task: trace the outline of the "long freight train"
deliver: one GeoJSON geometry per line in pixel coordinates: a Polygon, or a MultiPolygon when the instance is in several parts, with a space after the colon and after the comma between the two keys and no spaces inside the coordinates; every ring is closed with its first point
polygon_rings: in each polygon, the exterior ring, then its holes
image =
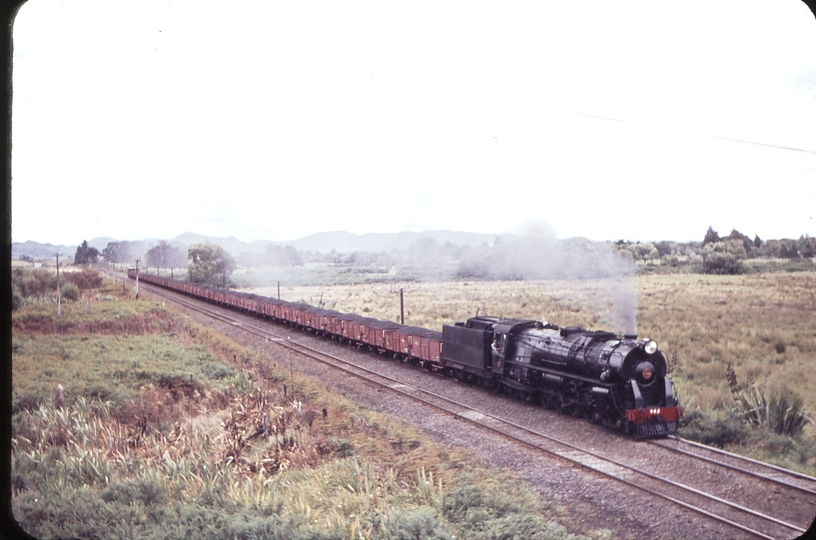
{"type": "MultiPolygon", "coordinates": [[[[362,347],[401,360],[529,400],[538,400],[543,406],[615,428],[637,437],[658,437],[676,433],[683,408],[679,405],[668,376],[666,359],[654,341],[605,331],[590,331],[582,327],[563,327],[539,321],[476,316],[456,325],[444,325],[441,332],[251,294],[212,288],[194,283],[139,273],[140,280],[358,347],[362,347]]],[[[136,279],[136,269],[130,269],[127,275],[136,279]]]]}

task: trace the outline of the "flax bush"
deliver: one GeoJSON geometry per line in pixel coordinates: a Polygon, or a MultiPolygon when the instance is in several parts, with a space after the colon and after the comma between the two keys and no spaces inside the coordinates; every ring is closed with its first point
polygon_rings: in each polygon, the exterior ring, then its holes
{"type": "Polygon", "coordinates": [[[794,437],[800,436],[806,425],[812,422],[809,414],[805,409],[802,397],[786,388],[772,389],[752,387],[748,390],[737,392],[734,412],[752,426],[761,427],[779,435],[794,437]]]}

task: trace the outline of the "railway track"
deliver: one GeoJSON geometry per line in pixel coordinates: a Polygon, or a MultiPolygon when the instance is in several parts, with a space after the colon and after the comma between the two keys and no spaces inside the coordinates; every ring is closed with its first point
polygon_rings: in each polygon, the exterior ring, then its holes
{"type": "MultiPolygon", "coordinates": [[[[142,288],[190,309],[301,354],[352,376],[424,404],[456,418],[543,452],[559,460],[645,492],[743,532],[746,536],[770,539],[793,538],[805,532],[810,524],[791,519],[790,515],[774,516],[775,508],[754,509],[709,492],[666,477],[622,459],[610,457],[476,408],[306,345],[263,327],[237,318],[233,313],[142,282],[142,288]]],[[[816,478],[731,454],[674,437],[667,441],[632,441],[635,445],[642,444],[704,463],[709,467],[721,467],[733,474],[750,476],[753,482],[773,484],[777,489],[794,490],[807,506],[816,509],[816,478]],[[750,464],[750,468],[732,463],[740,459],[750,464]],[[714,455],[726,455],[731,462],[717,460],[714,455]],[[691,447],[696,451],[683,450],[681,446],[691,447]]],[[[784,494],[779,499],[788,500],[784,494]]]]}

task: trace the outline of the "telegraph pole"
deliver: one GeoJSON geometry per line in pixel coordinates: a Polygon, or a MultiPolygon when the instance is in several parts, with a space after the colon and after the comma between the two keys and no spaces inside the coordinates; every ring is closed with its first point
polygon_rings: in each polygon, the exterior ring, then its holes
{"type": "Polygon", "coordinates": [[[404,324],[404,303],[403,292],[403,288],[400,288],[400,312],[401,324],[404,324]]]}
{"type": "Polygon", "coordinates": [[[61,292],[59,274],[59,255],[57,252],[56,257],[56,282],[58,306],[57,314],[57,318],[60,319],[61,315],[61,292]]]}
{"type": "Polygon", "coordinates": [[[136,267],[135,288],[135,298],[138,299],[139,297],[139,259],[136,259],[136,267]]]}

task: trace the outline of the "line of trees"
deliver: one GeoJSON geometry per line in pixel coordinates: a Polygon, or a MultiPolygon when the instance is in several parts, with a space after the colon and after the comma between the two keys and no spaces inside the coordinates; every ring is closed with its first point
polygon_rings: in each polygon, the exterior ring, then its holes
{"type": "MultiPolygon", "coordinates": [[[[761,240],[757,234],[753,239],[735,229],[723,238],[710,226],[700,242],[593,242],[585,239],[541,240],[522,238],[503,244],[498,236],[495,245],[470,246],[447,243],[443,245],[430,238],[421,238],[406,249],[387,252],[322,253],[301,251],[290,245],[271,244],[261,253],[244,253],[238,258],[244,266],[300,266],[307,262],[319,262],[358,266],[377,266],[421,271],[430,268],[456,268],[455,274],[461,277],[481,277],[491,279],[514,279],[549,277],[566,273],[584,275],[589,271],[575,262],[588,258],[594,261],[590,268],[595,273],[605,274],[610,263],[619,266],[615,259],[600,257],[611,245],[613,253],[635,263],[676,266],[682,265],[701,265],[704,272],[730,274],[744,272],[744,260],[758,257],[791,259],[816,257],[816,239],[803,234],[799,239],[761,240]],[[547,256],[535,257],[540,252],[547,256]]],[[[189,280],[214,286],[224,286],[237,266],[236,260],[222,247],[210,244],[194,244],[185,251],[183,246],[162,241],[152,247],[142,242],[110,242],[101,253],[83,241],[75,256],[75,264],[92,264],[101,258],[114,264],[131,265],[135,259],[142,259],[146,268],[187,268],[189,280]]]]}
{"type": "Polygon", "coordinates": [[[149,267],[154,267],[159,270],[162,268],[180,268],[186,266],[188,257],[182,249],[171,245],[164,241],[160,241],[157,245],[147,251],[145,255],[145,264],[149,267]]]}
{"type": "Polygon", "coordinates": [[[762,241],[757,234],[753,240],[735,229],[727,236],[721,238],[717,232],[710,226],[705,234],[702,253],[704,272],[719,274],[734,274],[744,272],[743,261],[752,258],[782,258],[787,259],[810,258],[816,256],[816,238],[811,238],[807,234],[800,236],[799,240],[785,239],[762,241]]]}

